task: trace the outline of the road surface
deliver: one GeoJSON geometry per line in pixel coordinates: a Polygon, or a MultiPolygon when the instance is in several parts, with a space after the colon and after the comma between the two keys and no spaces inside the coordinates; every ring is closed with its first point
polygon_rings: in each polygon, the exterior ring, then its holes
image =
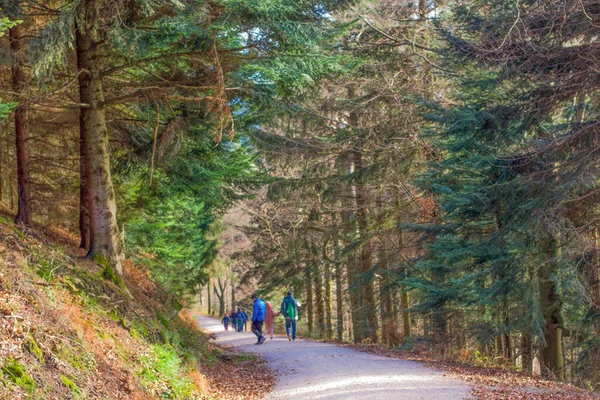
{"type": "Polygon", "coordinates": [[[262,345],[255,345],[256,338],[251,332],[241,333],[230,331],[226,332],[219,321],[211,317],[197,316],[198,323],[204,330],[216,334],[218,345],[232,346],[244,351],[255,353],[261,356],[275,375],[276,383],[273,391],[265,399],[272,400],[302,400],[306,399],[341,400],[347,399],[376,400],[382,399],[389,400],[443,400],[468,399],[470,386],[465,382],[445,376],[443,372],[427,367],[422,363],[379,356],[331,344],[303,340],[299,338],[292,343],[284,336],[278,336],[262,345]]]}

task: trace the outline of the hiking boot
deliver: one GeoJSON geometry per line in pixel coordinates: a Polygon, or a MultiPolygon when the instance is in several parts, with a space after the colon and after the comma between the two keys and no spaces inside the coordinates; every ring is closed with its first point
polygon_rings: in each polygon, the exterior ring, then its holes
{"type": "Polygon", "coordinates": [[[258,344],[263,344],[265,340],[265,338],[263,335],[259,340],[258,344]]]}
{"type": "Polygon", "coordinates": [[[292,339],[290,335],[288,333],[287,337],[290,342],[292,339]]]}

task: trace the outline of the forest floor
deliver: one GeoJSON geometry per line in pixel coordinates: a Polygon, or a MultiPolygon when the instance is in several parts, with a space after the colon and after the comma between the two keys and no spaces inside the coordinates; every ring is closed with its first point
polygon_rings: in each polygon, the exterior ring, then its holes
{"type": "Polygon", "coordinates": [[[252,333],[225,332],[221,323],[214,318],[198,315],[194,316],[203,329],[211,334],[219,345],[260,355],[274,374],[276,382],[272,392],[265,398],[274,400],[292,398],[299,400],[306,399],[357,399],[361,398],[376,399],[484,399],[507,400],[599,400],[600,396],[568,384],[529,377],[519,372],[497,368],[485,368],[458,362],[435,359],[425,352],[415,351],[398,351],[375,345],[357,345],[328,343],[299,339],[290,343],[285,336],[276,336],[262,345],[254,345],[256,338],[252,333]]]}
{"type": "Polygon", "coordinates": [[[250,332],[240,333],[231,331],[224,331],[222,324],[214,318],[203,316],[196,316],[198,323],[205,331],[213,333],[217,343],[222,346],[254,353],[261,356],[275,375],[276,382],[273,390],[266,398],[271,400],[288,399],[361,399],[420,399],[441,399],[448,400],[469,398],[470,385],[463,380],[450,377],[445,373],[415,361],[403,360],[357,351],[348,347],[300,339],[290,343],[285,336],[277,336],[272,340],[268,339],[263,345],[255,345],[256,337],[250,332]]]}

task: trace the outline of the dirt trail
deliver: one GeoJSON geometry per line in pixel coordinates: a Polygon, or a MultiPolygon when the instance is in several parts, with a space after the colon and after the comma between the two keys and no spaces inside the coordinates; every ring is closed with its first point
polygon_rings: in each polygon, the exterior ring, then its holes
{"type": "Polygon", "coordinates": [[[390,400],[403,399],[410,400],[417,399],[444,400],[467,399],[470,387],[467,383],[444,376],[443,372],[429,368],[418,362],[394,359],[360,352],[344,347],[298,339],[294,343],[281,336],[268,340],[262,345],[255,345],[256,337],[251,333],[225,332],[221,323],[213,318],[200,316],[196,318],[202,328],[217,335],[217,343],[227,346],[233,346],[245,351],[258,354],[265,359],[277,378],[273,392],[266,398],[271,400],[290,399],[298,400],[311,399],[357,399],[366,400],[381,399],[390,400]]]}

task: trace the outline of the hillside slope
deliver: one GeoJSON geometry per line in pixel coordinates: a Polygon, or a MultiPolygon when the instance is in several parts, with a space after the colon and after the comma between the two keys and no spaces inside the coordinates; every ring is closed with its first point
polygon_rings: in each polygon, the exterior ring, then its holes
{"type": "Polygon", "coordinates": [[[149,279],[148,274],[138,269],[130,262],[125,261],[123,283],[102,265],[102,259],[95,262],[78,257],[76,243],[65,234],[41,229],[24,232],[5,218],[0,217],[0,398],[69,399],[122,399],[257,398],[269,390],[270,379],[264,380],[232,395],[223,381],[231,375],[251,377],[255,374],[268,374],[258,359],[242,354],[223,353],[221,349],[208,343],[208,337],[199,330],[177,301],[164,293],[149,279]]]}

